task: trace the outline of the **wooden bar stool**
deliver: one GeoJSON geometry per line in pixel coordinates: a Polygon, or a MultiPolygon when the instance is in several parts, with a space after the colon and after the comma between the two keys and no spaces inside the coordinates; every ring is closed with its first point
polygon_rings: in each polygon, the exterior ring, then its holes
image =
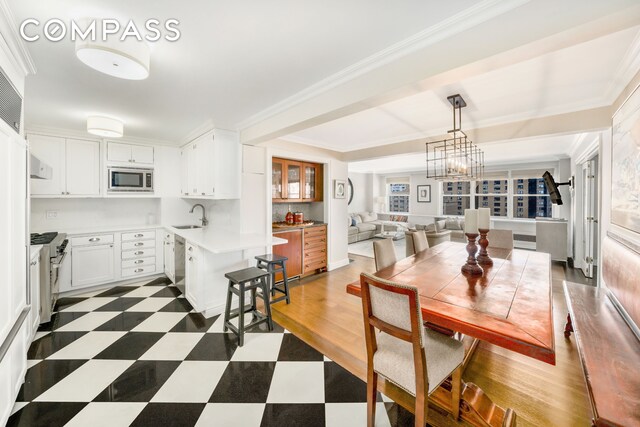
{"type": "Polygon", "coordinates": [[[275,291],[282,293],[284,295],[277,298],[272,298],[271,302],[274,303],[286,299],[286,304],[290,303],[288,278],[286,268],[286,262],[289,258],[275,254],[266,254],[254,257],[257,261],[256,267],[262,269],[266,270],[269,275],[268,279],[272,297],[275,297],[275,291]],[[275,275],[281,271],[283,275],[283,283],[280,285],[276,285],[275,275]]]}
{"type": "Polygon", "coordinates": [[[229,328],[238,336],[239,346],[243,346],[244,336],[245,330],[250,329],[262,323],[267,323],[269,330],[273,330],[273,325],[270,306],[268,286],[267,282],[268,272],[255,267],[251,267],[225,274],[225,276],[229,281],[224,320],[223,332],[227,332],[229,328]],[[263,299],[265,310],[265,314],[258,311],[256,302],[257,296],[263,299]],[[239,297],[239,308],[231,310],[232,297],[233,293],[239,297]],[[244,317],[245,313],[250,313],[257,319],[244,326],[244,317]],[[245,305],[245,291],[251,291],[251,305],[247,308],[245,305]],[[238,316],[238,327],[231,324],[230,320],[238,316]],[[259,287],[262,293],[256,292],[259,287]]]}

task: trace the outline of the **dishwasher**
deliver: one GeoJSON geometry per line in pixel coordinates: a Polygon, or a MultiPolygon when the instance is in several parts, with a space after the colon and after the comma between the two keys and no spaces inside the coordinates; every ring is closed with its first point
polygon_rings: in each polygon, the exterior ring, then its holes
{"type": "Polygon", "coordinates": [[[175,284],[182,294],[186,296],[185,289],[185,240],[182,236],[175,235],[175,249],[174,253],[175,271],[175,284]]]}

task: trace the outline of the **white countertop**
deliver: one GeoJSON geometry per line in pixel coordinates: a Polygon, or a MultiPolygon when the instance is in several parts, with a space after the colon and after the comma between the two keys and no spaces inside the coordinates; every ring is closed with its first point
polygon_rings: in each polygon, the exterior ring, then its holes
{"type": "Polygon", "coordinates": [[[104,226],[70,228],[66,228],[51,230],[31,230],[32,233],[39,233],[51,231],[63,232],[70,236],[101,233],[146,230],[161,228],[165,228],[162,225],[156,224],[150,225],[126,225],[104,226]]]}
{"type": "Polygon", "coordinates": [[[182,237],[189,242],[194,244],[215,254],[226,253],[237,251],[287,243],[286,239],[275,237],[269,234],[263,234],[243,233],[222,229],[217,229],[209,227],[194,229],[177,229],[171,226],[165,226],[165,228],[173,233],[182,237]]]}
{"type": "Polygon", "coordinates": [[[42,248],[42,245],[31,245],[30,248],[30,261],[33,260],[35,256],[39,253],[42,248]]]}

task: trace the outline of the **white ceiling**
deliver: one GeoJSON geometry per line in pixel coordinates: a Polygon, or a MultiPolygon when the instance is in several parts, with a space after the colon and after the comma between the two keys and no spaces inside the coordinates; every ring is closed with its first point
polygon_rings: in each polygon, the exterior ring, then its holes
{"type": "MultiPolygon", "coordinates": [[[[639,35],[640,27],[636,26],[579,44],[501,68],[489,68],[485,73],[428,91],[416,91],[413,95],[350,115],[290,135],[282,139],[344,152],[429,136],[442,135],[452,127],[452,111],[446,97],[458,93],[462,94],[468,105],[462,112],[462,129],[470,129],[610,105],[633,74],[637,72],[636,67],[625,68],[639,35]]],[[[539,148],[549,150],[540,154],[550,156],[558,153],[554,144],[550,143],[539,148]]],[[[493,158],[493,150],[488,149],[486,159],[490,161],[505,161],[501,152],[494,152],[499,157],[493,158]]],[[[384,161],[373,160],[383,170],[388,166],[384,161]]]]}
{"type": "MultiPolygon", "coordinates": [[[[591,134],[579,134],[575,135],[560,135],[541,138],[531,138],[478,144],[485,154],[486,165],[490,167],[497,167],[501,165],[510,165],[514,164],[556,161],[568,157],[582,144],[591,142],[595,136],[591,134]]],[[[415,153],[348,163],[349,172],[364,173],[384,173],[405,172],[426,171],[426,153],[415,153]]]]}
{"type": "Polygon", "coordinates": [[[476,0],[441,1],[437,0],[410,0],[391,2],[385,0],[305,1],[286,0],[227,2],[204,0],[173,1],[169,0],[122,1],[104,0],[8,0],[18,24],[27,18],[35,18],[43,22],[51,18],[59,18],[66,22],[73,18],[90,17],[114,17],[124,20],[133,19],[142,29],[146,18],[179,19],[182,36],[178,43],[160,42],[153,46],[150,77],[143,81],[125,81],[101,74],[85,66],[75,57],[73,43],[66,39],[55,44],[44,39],[26,44],[39,72],[27,78],[25,110],[26,126],[39,126],[78,130],[84,130],[86,117],[91,114],[106,114],[125,120],[125,135],[176,142],[209,119],[218,127],[235,128],[236,124],[340,70],[480,2],[476,0]]]}

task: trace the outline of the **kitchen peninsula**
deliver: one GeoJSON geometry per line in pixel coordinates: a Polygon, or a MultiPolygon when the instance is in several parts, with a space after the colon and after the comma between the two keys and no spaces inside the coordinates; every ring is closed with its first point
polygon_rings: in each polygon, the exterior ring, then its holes
{"type": "Polygon", "coordinates": [[[245,251],[279,245],[286,244],[287,240],[267,234],[239,233],[228,230],[209,228],[178,228],[167,225],[164,240],[165,262],[165,274],[180,288],[184,287],[184,294],[195,310],[201,313],[207,318],[222,313],[225,305],[227,290],[227,280],[223,275],[228,272],[254,265],[255,261],[252,256],[247,256],[245,251]],[[166,259],[175,259],[175,264],[167,263],[166,259]],[[176,254],[171,258],[170,253],[176,254]]]}

